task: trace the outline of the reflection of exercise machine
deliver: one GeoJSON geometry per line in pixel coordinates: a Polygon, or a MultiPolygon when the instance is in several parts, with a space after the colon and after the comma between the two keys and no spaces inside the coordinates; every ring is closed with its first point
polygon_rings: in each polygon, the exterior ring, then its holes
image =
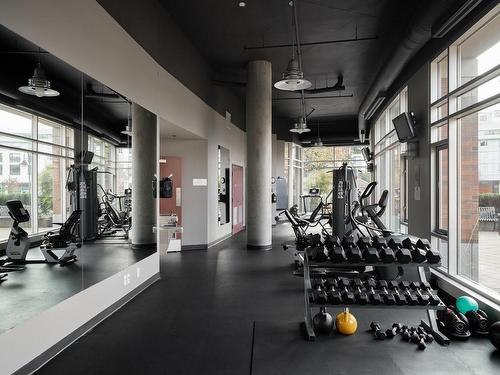
{"type": "Polygon", "coordinates": [[[61,228],[58,233],[52,232],[47,233],[40,249],[45,259],[33,260],[27,259],[27,254],[30,248],[31,242],[26,231],[18,225],[21,223],[30,222],[30,217],[29,212],[25,209],[21,201],[17,200],[10,200],[6,204],[13,222],[6,250],[7,260],[13,263],[56,263],[65,264],[76,260],[76,256],[73,252],[82,245],[76,242],[76,236],[73,234],[80,217],[80,211],[73,212],[65,223],[61,224],[61,228]],[[59,256],[53,250],[63,250],[63,254],[59,256]]]}
{"type": "Polygon", "coordinates": [[[97,238],[98,234],[99,203],[97,193],[97,168],[90,169],[88,168],[92,161],[94,154],[88,151],[81,151],[77,159],[77,163],[71,166],[69,171],[66,185],[67,189],[70,193],[70,205],[73,211],[77,210],[81,210],[81,218],[78,230],[78,234],[82,240],[93,240],[97,238]]]}
{"type": "Polygon", "coordinates": [[[98,236],[112,235],[116,233],[117,229],[123,231],[125,239],[128,239],[128,234],[131,228],[131,189],[125,189],[125,195],[118,195],[113,193],[109,190],[106,192],[100,184],[96,185],[102,190],[103,194],[101,198],[100,208],[101,216],[98,222],[98,236]],[[115,206],[115,202],[117,202],[117,207],[115,206]]]}

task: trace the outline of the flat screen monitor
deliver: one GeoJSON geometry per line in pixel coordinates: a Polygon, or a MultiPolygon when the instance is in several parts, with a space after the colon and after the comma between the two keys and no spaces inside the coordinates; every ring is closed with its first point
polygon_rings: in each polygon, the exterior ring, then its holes
{"type": "Polygon", "coordinates": [[[415,125],[414,121],[413,114],[409,112],[404,112],[392,120],[395,129],[400,142],[406,142],[411,139],[415,137],[415,125]]]}
{"type": "Polygon", "coordinates": [[[372,155],[370,151],[369,147],[364,147],[361,151],[364,159],[367,163],[368,162],[372,160],[372,155]]]}
{"type": "Polygon", "coordinates": [[[89,151],[81,151],[79,155],[78,154],[78,159],[81,164],[87,165],[91,164],[93,159],[94,153],[89,151]]]}

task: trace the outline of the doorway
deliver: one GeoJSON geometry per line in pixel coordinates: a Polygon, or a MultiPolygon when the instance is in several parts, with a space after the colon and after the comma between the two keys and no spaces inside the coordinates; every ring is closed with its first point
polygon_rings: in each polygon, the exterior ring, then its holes
{"type": "Polygon", "coordinates": [[[244,228],[244,224],[243,199],[243,167],[233,164],[232,167],[232,233],[233,235],[239,232],[244,228]]]}

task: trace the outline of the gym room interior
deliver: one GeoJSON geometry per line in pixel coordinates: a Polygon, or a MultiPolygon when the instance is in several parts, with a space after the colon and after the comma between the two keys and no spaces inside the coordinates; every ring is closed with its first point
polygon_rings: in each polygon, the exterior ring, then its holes
{"type": "Polygon", "coordinates": [[[204,0],[1,0],[0,5],[0,305],[0,374],[373,374],[500,374],[500,3],[496,0],[350,0],[204,0]]]}

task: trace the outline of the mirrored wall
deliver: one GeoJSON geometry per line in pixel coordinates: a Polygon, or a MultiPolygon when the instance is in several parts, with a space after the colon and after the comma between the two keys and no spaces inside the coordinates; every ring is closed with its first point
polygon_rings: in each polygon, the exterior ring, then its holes
{"type": "Polygon", "coordinates": [[[132,157],[132,102],[120,93],[79,71],[39,47],[0,25],[0,50],[5,69],[0,81],[0,281],[1,317],[0,334],[31,318],[71,296],[111,276],[155,252],[156,245],[137,248],[132,246],[134,199],[132,176],[134,165],[132,157]]]}
{"type": "Polygon", "coordinates": [[[224,147],[219,145],[218,148],[218,222],[220,226],[226,224],[230,222],[230,175],[230,157],[229,150],[224,147]]]}

